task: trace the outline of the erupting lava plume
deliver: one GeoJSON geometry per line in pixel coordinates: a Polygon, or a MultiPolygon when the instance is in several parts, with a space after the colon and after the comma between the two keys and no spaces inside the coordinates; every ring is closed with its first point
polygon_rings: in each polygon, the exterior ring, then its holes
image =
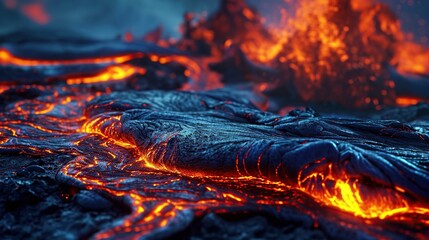
{"type": "MultiPolygon", "coordinates": [[[[26,48],[10,45],[0,49],[0,100],[3,104],[0,114],[0,153],[12,156],[20,155],[41,157],[66,155],[74,158],[59,169],[57,181],[83,189],[95,191],[112,199],[125,201],[133,210],[130,215],[101,232],[95,234],[95,239],[153,237],[167,237],[187,227],[194,219],[210,212],[256,211],[265,212],[283,221],[296,221],[313,228],[320,228],[330,236],[350,231],[360,237],[408,237],[423,238],[429,229],[429,151],[429,129],[427,123],[406,124],[391,120],[357,120],[339,117],[320,116],[311,110],[294,110],[284,116],[259,109],[246,97],[254,94],[245,91],[217,90],[197,92],[177,90],[198,90],[213,87],[208,80],[208,60],[224,61],[210,67],[220,69],[226,65],[229,71],[245,79],[251,78],[263,83],[254,89],[260,92],[277,87],[282,94],[295,91],[303,102],[332,102],[354,108],[394,105],[397,100],[392,75],[411,74],[423,76],[429,72],[429,52],[422,47],[406,40],[396,16],[384,5],[370,1],[336,0],[299,1],[294,14],[284,19],[280,30],[267,28],[259,14],[240,0],[224,0],[218,13],[193,25],[191,15],[186,16],[184,37],[174,45],[175,49],[159,49],[152,45],[130,41],[109,47],[83,48],[60,45],[67,49],[80,49],[83,57],[62,57],[64,52],[47,51],[47,57],[33,60],[21,56],[26,48]]],[[[409,103],[410,98],[404,98],[401,103],[409,103]]]]}
{"type": "Polygon", "coordinates": [[[410,74],[429,75],[429,49],[407,40],[398,19],[388,6],[372,1],[346,0],[311,0],[297,1],[295,11],[290,13],[283,9],[284,19],[274,29],[265,27],[261,16],[245,4],[244,0],[224,0],[219,11],[207,19],[199,22],[194,27],[191,23],[192,18],[187,17],[184,38],[179,44],[179,48],[217,56],[233,45],[238,45],[248,58],[257,63],[266,65],[278,71],[275,79],[265,77],[269,84],[293,90],[298,93],[300,99],[309,102],[328,102],[350,107],[370,107],[378,109],[383,105],[394,105],[396,100],[395,91],[395,83],[391,77],[392,65],[400,74],[410,74]]]}

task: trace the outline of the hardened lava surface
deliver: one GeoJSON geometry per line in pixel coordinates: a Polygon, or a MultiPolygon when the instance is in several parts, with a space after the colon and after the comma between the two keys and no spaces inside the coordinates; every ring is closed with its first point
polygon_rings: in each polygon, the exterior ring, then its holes
{"type": "MultiPolygon", "coordinates": [[[[96,237],[103,238],[124,234],[149,235],[181,229],[196,216],[212,211],[220,211],[233,208],[251,208],[277,212],[278,217],[286,219],[291,215],[282,214],[282,210],[292,208],[309,217],[313,225],[323,225],[327,221],[340,222],[345,221],[343,217],[329,215],[330,211],[341,210],[356,218],[337,227],[363,231],[359,234],[376,237],[401,234],[422,238],[419,232],[410,230],[427,230],[428,218],[427,200],[429,196],[428,186],[427,151],[429,136],[426,128],[402,124],[396,121],[372,121],[319,117],[311,111],[294,111],[283,117],[258,110],[248,102],[241,100],[240,95],[233,97],[226,91],[215,91],[202,93],[152,91],[116,93],[94,99],[85,107],[85,114],[88,118],[81,131],[103,137],[102,144],[117,147],[98,156],[80,156],[66,165],[61,171],[62,175],[91,188],[105,191],[116,196],[127,196],[133,207],[133,214],[116,227],[100,233],[96,237]],[[384,226],[388,223],[395,222],[395,228],[384,226]],[[367,225],[363,230],[360,224],[367,225]]],[[[330,229],[328,234],[336,233],[339,229],[330,229]]]]}
{"type": "MultiPolygon", "coordinates": [[[[74,60],[58,60],[54,57],[36,61],[16,56],[5,50],[0,50],[0,110],[1,196],[0,200],[1,228],[3,236],[13,236],[21,230],[20,238],[54,238],[135,239],[191,237],[234,238],[267,237],[348,238],[423,238],[429,234],[428,124],[425,120],[407,124],[391,120],[364,120],[340,117],[320,116],[311,110],[295,110],[284,116],[260,110],[251,103],[248,92],[221,90],[195,92],[178,91],[199,69],[191,58],[158,51],[133,53],[125,52],[113,57],[86,58],[74,60]],[[30,224],[56,229],[55,235],[32,231],[30,224]]],[[[407,115],[410,122],[414,117],[398,110],[385,113],[381,119],[407,115]]],[[[427,106],[423,105],[413,110],[416,117],[426,111],[427,106]]],[[[95,52],[91,50],[87,56],[99,56],[95,52]]]]}
{"type": "MultiPolygon", "coordinates": [[[[166,238],[189,229],[194,222],[210,213],[264,213],[281,222],[294,222],[312,229],[319,229],[327,237],[350,236],[362,238],[388,237],[393,238],[408,237],[423,238],[428,232],[429,211],[426,204],[429,196],[428,185],[428,129],[423,125],[408,125],[393,121],[356,120],[318,116],[312,111],[292,111],[286,117],[260,111],[236,92],[218,90],[207,92],[151,91],[132,91],[105,94],[90,100],[83,97],[73,105],[71,99],[56,102],[52,110],[42,114],[29,111],[25,114],[14,112],[15,106],[5,107],[10,111],[2,113],[2,134],[1,151],[3,155],[45,156],[68,155],[56,177],[55,182],[83,189],[76,201],[93,209],[111,204],[106,198],[131,207],[131,213],[119,221],[113,221],[91,236],[96,239],[115,238],[166,238]]],[[[45,96],[21,102],[21,110],[43,101],[45,96]]]]}

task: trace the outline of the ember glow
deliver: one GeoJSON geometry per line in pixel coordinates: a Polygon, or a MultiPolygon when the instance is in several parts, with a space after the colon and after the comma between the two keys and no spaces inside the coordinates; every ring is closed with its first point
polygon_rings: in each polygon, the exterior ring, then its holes
{"type": "MultiPolygon", "coordinates": [[[[407,39],[395,14],[386,6],[375,1],[339,0],[299,1],[293,14],[284,9],[281,24],[268,28],[262,15],[241,0],[224,0],[216,13],[195,23],[191,14],[185,16],[183,38],[173,42],[150,37],[156,43],[170,48],[160,50],[151,45],[132,45],[137,41],[129,32],[121,42],[126,50],[119,54],[116,48],[111,55],[95,50],[91,58],[43,57],[32,59],[20,55],[19,47],[9,46],[0,48],[0,66],[7,74],[0,73],[0,96],[5,105],[0,113],[0,151],[5,154],[43,157],[67,155],[74,158],[63,165],[57,175],[57,181],[82,189],[94,191],[112,200],[125,202],[132,210],[129,215],[94,235],[95,239],[155,237],[166,238],[187,228],[192,222],[208,213],[259,211],[269,213],[283,221],[295,213],[314,228],[336,226],[337,231],[356,231],[370,237],[381,238],[388,236],[425,238],[419,230],[429,228],[428,152],[429,130],[425,124],[407,124],[391,120],[358,120],[320,116],[311,110],[294,110],[284,116],[267,111],[256,99],[262,95],[267,102],[271,101],[269,90],[291,87],[300,103],[334,103],[345,108],[380,110],[384,107],[409,106],[428,99],[396,95],[394,73],[404,78],[409,75],[424,77],[429,75],[429,50],[407,39]],[[230,84],[239,91],[230,90],[227,72],[254,85],[230,84]],[[153,51],[136,51],[138,47],[153,51]]],[[[6,6],[14,6],[15,1],[5,1],[6,6]]],[[[41,22],[49,19],[36,14],[41,22]]]]}
{"type": "Polygon", "coordinates": [[[49,23],[50,19],[49,15],[46,12],[42,3],[30,3],[32,4],[27,4],[22,6],[21,9],[22,12],[29,18],[33,21],[39,24],[45,24],[49,23]]]}
{"type": "Polygon", "coordinates": [[[47,12],[45,8],[44,2],[39,0],[35,0],[28,2],[23,1],[19,0],[3,0],[3,5],[7,8],[11,10],[18,9],[20,13],[21,13],[33,22],[41,25],[45,25],[49,23],[51,19],[50,15],[47,12]]]}

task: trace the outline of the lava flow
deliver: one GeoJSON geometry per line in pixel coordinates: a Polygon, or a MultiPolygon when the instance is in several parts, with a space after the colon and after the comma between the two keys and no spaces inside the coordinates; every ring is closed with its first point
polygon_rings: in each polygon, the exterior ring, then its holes
{"type": "MultiPolygon", "coordinates": [[[[294,222],[312,229],[320,229],[329,237],[357,236],[363,238],[424,238],[429,232],[429,152],[429,130],[427,122],[400,123],[394,120],[377,120],[376,114],[364,120],[338,115],[319,116],[314,110],[293,110],[283,116],[254,106],[262,92],[268,100],[289,100],[324,105],[331,102],[352,109],[391,107],[418,103],[422,95],[400,96],[394,87],[410,75],[424,81],[429,71],[429,55],[427,49],[406,39],[397,18],[387,6],[373,2],[366,4],[353,0],[336,0],[300,1],[293,17],[283,16],[281,28],[267,28],[261,15],[240,0],[224,0],[219,10],[207,19],[194,23],[192,15],[186,14],[183,38],[163,49],[144,43],[137,43],[130,37],[119,47],[84,48],[81,58],[63,56],[64,52],[41,54],[40,60],[22,57],[24,50],[12,45],[0,49],[0,99],[3,103],[0,114],[0,153],[9,156],[53,157],[66,156],[70,158],[58,171],[56,181],[76,188],[89,190],[117,204],[123,203],[132,209],[129,215],[94,234],[95,239],[125,238],[129,239],[170,237],[185,230],[207,213],[230,214],[263,213],[282,222],[294,222]],[[212,70],[223,74],[223,82],[214,77],[212,70]],[[226,85],[224,89],[206,90],[226,85]]],[[[85,204],[97,204],[89,199],[85,204]]]]}
{"type": "Polygon", "coordinates": [[[429,139],[428,132],[419,132],[393,122],[338,121],[327,118],[314,118],[307,114],[283,117],[261,112],[245,102],[227,96],[228,92],[218,91],[203,93],[150,91],[113,93],[93,99],[89,96],[76,99],[59,96],[51,102],[55,107],[44,112],[22,111],[50,101],[44,97],[19,103],[20,109],[3,115],[1,151],[10,154],[16,151],[21,154],[40,156],[55,154],[69,154],[76,157],[63,167],[58,177],[59,181],[125,199],[132,207],[133,213],[110,229],[99,233],[94,237],[102,239],[113,237],[167,236],[185,228],[197,217],[209,212],[231,212],[247,209],[276,212],[281,219],[287,219],[291,215],[308,215],[310,224],[315,226],[344,221],[346,228],[357,229],[360,224],[366,225],[364,234],[381,237],[383,233],[378,227],[401,235],[419,237],[423,236],[409,230],[410,226],[418,228],[427,226],[429,213],[423,202],[427,197],[425,171],[417,169],[427,154],[424,149],[429,139]],[[311,139],[299,125],[299,121],[322,122],[325,129],[324,136],[317,132],[317,124],[307,125],[319,140],[311,139]],[[383,153],[377,145],[386,140],[395,154],[383,153]],[[330,215],[333,210],[322,206],[333,206],[358,217],[354,218],[346,214],[330,215]],[[406,137],[414,150],[409,150],[399,143],[406,137]],[[360,147],[363,134],[373,140],[360,147]],[[388,226],[391,222],[404,227],[395,230],[388,226]],[[411,152],[419,151],[419,156],[406,156],[411,152]],[[406,180],[411,175],[417,182],[406,180]],[[389,172],[394,179],[386,180],[389,172]],[[373,134],[369,129],[380,131],[373,134]],[[204,140],[204,145],[195,143],[204,140]]]}

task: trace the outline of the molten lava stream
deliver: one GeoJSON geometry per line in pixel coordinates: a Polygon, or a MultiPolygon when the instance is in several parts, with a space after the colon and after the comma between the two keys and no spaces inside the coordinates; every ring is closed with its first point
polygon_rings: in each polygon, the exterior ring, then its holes
{"type": "Polygon", "coordinates": [[[326,205],[333,206],[362,218],[369,219],[388,219],[400,221],[404,218],[403,214],[418,214],[425,217],[421,219],[421,223],[429,226],[429,210],[425,204],[419,204],[413,203],[403,196],[405,190],[397,186],[393,189],[375,189],[361,183],[360,179],[349,179],[345,176],[345,180],[333,176],[332,171],[333,167],[331,163],[328,167],[330,171],[326,177],[324,173],[314,173],[299,181],[298,188],[303,191],[308,193],[326,205]],[[322,182],[321,187],[314,183],[321,180],[322,182]],[[377,191],[377,195],[372,193],[377,191]]]}
{"type": "Polygon", "coordinates": [[[76,65],[95,64],[99,64],[118,63],[116,64],[124,63],[133,59],[144,56],[144,54],[140,53],[131,54],[127,54],[119,56],[115,56],[95,58],[84,59],[64,60],[44,60],[26,59],[17,57],[13,55],[6,49],[0,49],[0,65],[9,65],[24,66],[22,67],[29,66],[38,66],[61,65],[76,65]]]}
{"type": "Polygon", "coordinates": [[[280,183],[273,183],[259,179],[245,178],[224,178],[220,177],[207,180],[196,178],[191,178],[144,167],[136,168],[136,164],[129,160],[129,166],[123,166],[121,172],[113,166],[109,174],[109,181],[94,174],[94,170],[102,172],[99,165],[113,160],[95,158],[91,159],[77,159],[61,170],[66,175],[77,179],[90,189],[95,190],[101,190],[118,197],[126,197],[132,205],[134,211],[118,225],[112,228],[97,234],[95,239],[107,239],[111,237],[122,236],[128,238],[137,239],[142,236],[148,237],[153,236],[162,236],[163,231],[177,231],[186,227],[193,220],[193,214],[200,215],[208,211],[221,212],[243,206],[257,204],[271,206],[279,206],[292,200],[287,198],[282,201],[260,196],[257,203],[250,194],[246,196],[244,192],[239,193],[235,190],[226,191],[223,187],[216,186],[216,183],[220,185],[232,184],[252,186],[273,192],[273,197],[276,193],[280,196],[284,189],[280,183]],[[135,182],[131,187],[124,182],[135,182]],[[125,179],[123,173],[127,174],[125,179]]]}
{"type": "MultiPolygon", "coordinates": [[[[20,58],[13,55],[6,49],[0,49],[0,65],[11,65],[25,67],[55,66],[78,65],[107,65],[105,69],[98,73],[91,74],[84,76],[79,76],[67,77],[66,82],[68,85],[83,84],[90,84],[114,81],[119,81],[127,79],[137,74],[141,75],[145,75],[147,70],[144,66],[137,66],[126,63],[136,59],[140,59],[146,57],[153,63],[164,65],[173,62],[181,64],[186,67],[184,74],[187,77],[191,77],[195,83],[186,85],[183,90],[200,90],[218,88],[223,86],[217,79],[209,78],[206,76],[209,71],[206,61],[203,60],[201,64],[195,59],[190,57],[178,55],[172,55],[166,56],[154,54],[135,53],[116,56],[83,59],[65,60],[37,60],[20,58]],[[209,80],[206,82],[202,82],[204,78],[209,80]]],[[[1,87],[0,92],[9,88],[7,87],[1,87]]]]}
{"type": "Polygon", "coordinates": [[[109,66],[102,72],[93,76],[84,77],[68,78],[65,82],[70,85],[77,84],[90,84],[111,81],[119,81],[130,77],[136,74],[142,75],[146,74],[146,69],[126,64],[117,65],[109,66]]]}

